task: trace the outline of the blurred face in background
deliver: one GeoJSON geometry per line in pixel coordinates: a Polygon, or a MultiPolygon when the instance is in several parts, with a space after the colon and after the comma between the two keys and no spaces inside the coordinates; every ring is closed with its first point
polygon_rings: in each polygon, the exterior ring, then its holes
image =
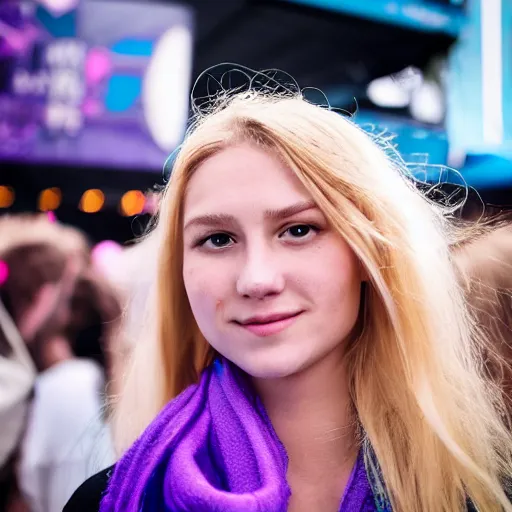
{"type": "Polygon", "coordinates": [[[69,306],[67,298],[74,283],[65,282],[65,286],[61,286],[65,280],[68,261],[66,254],[56,247],[49,244],[24,244],[10,250],[3,258],[9,270],[8,277],[2,288],[2,297],[22,335],[26,343],[30,344],[41,331],[57,331],[69,320],[69,306]]]}
{"type": "Polygon", "coordinates": [[[49,366],[48,361],[62,360],[63,349],[69,355],[68,343],[62,343],[61,334],[71,321],[71,301],[75,288],[77,278],[82,269],[82,264],[73,253],[68,254],[52,244],[39,243],[33,244],[28,243],[14,248],[7,253],[4,258],[9,270],[8,277],[1,290],[2,298],[31,354],[37,368],[42,371],[49,366]]]}
{"type": "Polygon", "coordinates": [[[267,378],[284,377],[306,369],[339,348],[354,328],[358,315],[360,303],[361,273],[357,259],[347,244],[328,224],[323,214],[295,175],[272,153],[248,144],[243,144],[225,149],[203,162],[191,177],[184,203],[184,252],[183,277],[189,301],[200,330],[213,348],[254,377],[267,378]]]}

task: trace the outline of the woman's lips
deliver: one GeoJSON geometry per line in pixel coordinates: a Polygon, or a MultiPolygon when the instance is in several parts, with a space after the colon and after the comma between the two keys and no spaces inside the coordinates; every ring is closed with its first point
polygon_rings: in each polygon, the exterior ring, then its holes
{"type": "Polygon", "coordinates": [[[295,321],[302,313],[302,311],[283,315],[273,315],[263,318],[251,319],[243,323],[236,322],[239,326],[260,337],[270,336],[280,332],[292,325],[295,321]]]}

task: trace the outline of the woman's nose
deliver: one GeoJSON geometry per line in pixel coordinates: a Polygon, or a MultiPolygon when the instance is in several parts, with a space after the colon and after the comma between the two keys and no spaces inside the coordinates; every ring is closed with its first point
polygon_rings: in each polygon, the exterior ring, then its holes
{"type": "Polygon", "coordinates": [[[270,249],[260,249],[249,252],[237,280],[236,287],[238,294],[247,298],[253,298],[261,300],[269,296],[277,295],[283,291],[285,280],[275,256],[270,249]]]}

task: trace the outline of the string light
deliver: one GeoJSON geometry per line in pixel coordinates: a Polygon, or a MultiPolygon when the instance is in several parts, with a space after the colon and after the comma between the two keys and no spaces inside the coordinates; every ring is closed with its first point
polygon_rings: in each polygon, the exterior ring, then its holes
{"type": "Polygon", "coordinates": [[[120,207],[121,214],[125,216],[132,216],[137,215],[143,212],[145,207],[146,199],[144,194],[139,190],[130,190],[125,193],[121,198],[120,207]]]}
{"type": "Polygon", "coordinates": [[[38,210],[45,212],[50,212],[56,210],[60,206],[62,199],[62,194],[60,189],[56,187],[51,187],[53,188],[46,189],[41,192],[38,199],[38,210]]]}
{"type": "Polygon", "coordinates": [[[0,186],[0,208],[9,208],[14,203],[15,197],[14,189],[12,187],[6,186],[0,186]]]}
{"type": "Polygon", "coordinates": [[[86,213],[95,213],[101,210],[104,205],[105,201],[105,197],[103,192],[99,189],[89,189],[84,192],[81,198],[79,205],[80,210],[86,213]]]}

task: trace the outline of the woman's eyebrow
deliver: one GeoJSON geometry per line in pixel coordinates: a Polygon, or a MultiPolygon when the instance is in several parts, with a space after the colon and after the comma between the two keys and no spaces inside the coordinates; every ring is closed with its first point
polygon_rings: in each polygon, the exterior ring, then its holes
{"type": "MultiPolygon", "coordinates": [[[[265,218],[275,220],[283,220],[297,214],[308,210],[317,208],[317,205],[313,201],[307,200],[309,201],[302,201],[280,209],[270,209],[265,211],[264,214],[265,218]]],[[[192,226],[204,226],[202,227],[217,226],[223,224],[232,224],[236,222],[236,219],[233,215],[220,213],[214,214],[205,214],[196,216],[185,222],[184,230],[185,230],[192,226]]]]}
{"type": "Polygon", "coordinates": [[[287,218],[302,212],[312,209],[318,208],[315,202],[307,200],[279,209],[265,210],[265,218],[276,220],[283,220],[287,218]]]}
{"type": "Polygon", "coordinates": [[[204,226],[202,227],[217,226],[223,224],[231,224],[235,222],[235,218],[233,215],[223,214],[205,214],[194,217],[186,222],[184,229],[185,230],[190,227],[195,226],[204,226]]]}

